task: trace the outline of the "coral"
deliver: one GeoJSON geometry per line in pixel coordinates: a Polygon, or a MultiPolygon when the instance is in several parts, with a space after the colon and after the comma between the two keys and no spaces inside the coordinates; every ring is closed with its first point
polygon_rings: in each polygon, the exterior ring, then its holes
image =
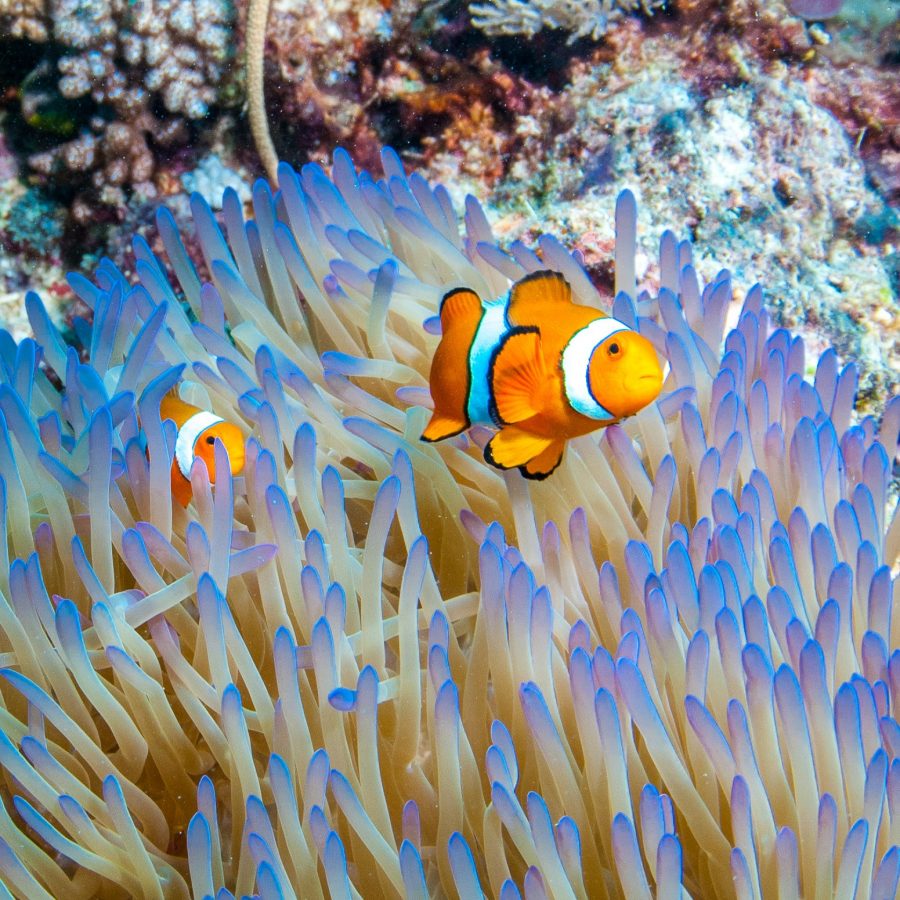
{"type": "Polygon", "coordinates": [[[19,166],[17,158],[11,150],[6,136],[0,133],[0,184],[6,183],[7,184],[15,180],[19,174],[19,166]]]}
{"type": "Polygon", "coordinates": [[[818,67],[807,74],[806,81],[811,98],[834,115],[856,142],[858,151],[866,165],[870,178],[888,201],[896,204],[900,199],[900,92],[897,88],[897,72],[875,66],[870,59],[846,59],[836,48],[828,47],[823,52],[836,59],[836,64],[828,68],[818,67]]]}
{"type": "Polygon", "coordinates": [[[181,176],[181,180],[185,190],[191,193],[199,193],[214,210],[221,209],[222,197],[227,187],[236,191],[241,201],[245,203],[250,202],[251,192],[245,179],[237,172],[226,166],[218,155],[211,154],[202,159],[195,169],[181,176]]]}
{"type": "Polygon", "coordinates": [[[0,174],[5,169],[10,173],[7,179],[0,178],[0,312],[0,323],[17,341],[32,335],[23,303],[24,294],[30,289],[42,291],[52,315],[59,321],[67,300],[71,302],[72,294],[65,281],[66,270],[62,260],[57,236],[64,218],[64,209],[53,203],[36,188],[25,186],[17,176],[16,159],[4,156],[5,144],[0,138],[0,174]],[[49,215],[46,222],[42,216],[49,215]]]}
{"type": "Polygon", "coordinates": [[[249,0],[245,30],[249,126],[264,169],[274,181],[279,156],[271,130],[289,159],[327,154],[335,143],[352,145],[360,156],[377,158],[378,101],[386,99],[377,88],[378,70],[407,62],[410,56],[438,57],[427,51],[427,33],[434,25],[433,18],[443,3],[424,4],[419,0],[355,0],[332,0],[328,2],[277,0],[270,5],[269,0],[249,0]],[[269,96],[269,106],[278,114],[266,115],[266,92],[269,96]]]}
{"type": "Polygon", "coordinates": [[[395,127],[402,134],[419,139],[425,160],[433,161],[438,153],[449,155],[459,163],[453,176],[490,184],[500,180],[507,170],[509,159],[516,155],[521,139],[509,125],[522,120],[547,106],[550,90],[527,83],[525,79],[512,75],[485,52],[479,52],[465,65],[453,59],[434,59],[431,54],[423,54],[418,64],[402,59],[387,61],[375,87],[380,100],[397,107],[395,127]]]}
{"type": "Polygon", "coordinates": [[[48,254],[59,242],[64,228],[64,214],[62,209],[48,198],[38,188],[30,188],[13,205],[3,234],[4,242],[20,248],[24,248],[31,254],[40,256],[48,254]]]}
{"type": "MultiPolygon", "coordinates": [[[[463,46],[455,39],[461,26],[440,20],[443,3],[332,0],[328,4],[274,0],[266,29],[265,82],[269,110],[268,123],[261,121],[261,36],[257,25],[264,3],[252,3],[248,27],[248,89],[253,136],[267,171],[274,169],[276,154],[263,132],[271,126],[275,144],[285,159],[326,158],[335,144],[352,147],[359,158],[374,163],[386,139],[418,151],[422,145],[448,137],[453,141],[452,124],[460,120],[472,139],[489,143],[491,130],[503,133],[503,123],[497,123],[498,111],[508,102],[514,107],[518,79],[506,72],[483,51],[467,52],[468,40],[463,46]]],[[[489,154],[492,168],[500,164],[496,146],[489,154]]],[[[457,9],[457,20],[467,18],[457,9]]]]}
{"type": "Polygon", "coordinates": [[[611,23],[626,14],[640,10],[648,14],[665,4],[663,0],[584,0],[489,0],[489,3],[470,3],[473,25],[490,35],[520,35],[533,36],[543,28],[558,28],[571,32],[570,41],[587,36],[597,39],[606,33],[611,23]]]}
{"type": "Polygon", "coordinates": [[[229,39],[234,10],[229,2],[217,0],[51,0],[55,40],[71,50],[59,60],[61,94],[72,99],[89,94],[97,104],[110,104],[121,118],[129,119],[145,106],[149,96],[158,94],[167,112],[196,120],[206,115],[224,75],[223,66],[230,56],[229,39]]]}
{"type": "Polygon", "coordinates": [[[334,0],[325,4],[309,0],[299,3],[288,0],[273,0],[267,35],[271,71],[270,106],[280,112],[269,117],[282,133],[279,143],[290,146],[291,156],[305,149],[317,151],[321,145],[332,146],[336,143],[355,143],[366,139],[364,134],[370,127],[365,117],[374,79],[373,68],[392,55],[386,46],[395,36],[395,26],[403,24],[401,16],[412,14],[400,4],[382,3],[378,0],[334,0]]]}
{"type": "Polygon", "coordinates": [[[76,217],[91,218],[91,204],[121,205],[123,189],[149,180],[155,170],[157,151],[184,143],[189,135],[187,122],[204,118],[218,98],[227,76],[227,65],[233,51],[234,8],[227,0],[50,0],[48,13],[53,23],[53,41],[65,49],[58,61],[60,94],[69,100],[89,98],[97,108],[87,127],[74,139],[32,156],[29,162],[33,169],[55,183],[84,184],[89,178],[94,190],[75,205],[76,217]]]}
{"type": "Polygon", "coordinates": [[[478,202],[467,200],[463,234],[446,190],[409,175],[389,151],[379,181],[338,153],[329,179],[319,166],[280,167],[278,197],[262,182],[253,187],[253,221],[229,190],[220,226],[202,198],[192,202],[203,267],[192,264],[170,215],[159,213],[160,235],[187,311],[145,241],[136,241],[137,286],[105,261],[92,281],[73,274],[72,285],[94,311],[93,324],[76,323],[77,348],[65,346],[34,295],[28,301],[35,338],[17,344],[0,334],[0,412],[2,716],[0,758],[11,800],[0,807],[0,877],[22,896],[498,896],[641,897],[896,896],[898,880],[900,620],[892,614],[900,520],[886,493],[900,426],[900,398],[872,417],[854,417],[857,367],[826,350],[807,380],[804,341],[772,323],[758,286],[736,303],[727,271],[701,285],[690,243],[662,234],[657,296],[637,291],[636,201],[627,191],[617,201],[613,313],[644,332],[671,363],[663,397],[631,420],[573,442],[554,477],[535,486],[482,462],[483,429],[431,447],[418,441],[428,413],[427,370],[437,339],[423,327],[450,286],[497,295],[528,271],[550,267],[565,274],[581,302],[606,306],[577,260],[552,236],[500,250],[478,202]],[[173,509],[169,473],[175,435],[159,416],[159,400],[176,385],[185,397],[240,425],[248,436],[245,476],[211,485],[202,462],[193,467],[194,503],[173,509]]]}
{"type": "Polygon", "coordinates": [[[0,35],[14,39],[23,38],[37,42],[45,41],[48,37],[48,25],[46,13],[46,0],[0,0],[0,35]]]}

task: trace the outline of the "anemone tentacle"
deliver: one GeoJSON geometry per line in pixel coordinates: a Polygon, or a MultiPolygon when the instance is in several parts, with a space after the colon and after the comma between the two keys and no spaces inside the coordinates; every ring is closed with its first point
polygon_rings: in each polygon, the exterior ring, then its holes
{"type": "Polygon", "coordinates": [[[229,195],[220,224],[201,198],[192,199],[199,270],[167,212],[157,218],[175,284],[144,242],[136,242],[137,284],[108,262],[71,284],[94,314],[75,328],[79,347],[66,346],[35,295],[27,303],[35,338],[18,343],[0,332],[0,592],[0,760],[6,803],[0,805],[0,880],[14,896],[463,896],[632,897],[895,896],[900,875],[900,632],[893,614],[900,522],[889,484],[900,426],[900,398],[889,401],[880,422],[853,414],[857,369],[824,352],[808,382],[803,340],[771,324],[758,288],[736,303],[727,272],[701,286],[687,243],[662,235],[659,296],[635,290],[636,204],[627,191],[618,201],[615,316],[639,328],[671,364],[661,399],[617,426],[572,441],[562,467],[541,484],[488,468],[481,459],[485,428],[433,445],[418,440],[428,415],[427,371],[438,338],[424,326],[452,286],[496,295],[525,272],[549,265],[567,275],[580,302],[610,309],[569,251],[545,237],[540,254],[498,247],[482,209],[469,198],[461,232],[447,191],[407,174],[391,150],[378,181],[338,151],[332,169],[279,167],[279,191],[256,185],[251,220],[229,195]],[[248,434],[244,475],[211,485],[202,459],[192,467],[193,505],[172,507],[170,472],[176,434],[158,408],[171,388],[248,434]]]}

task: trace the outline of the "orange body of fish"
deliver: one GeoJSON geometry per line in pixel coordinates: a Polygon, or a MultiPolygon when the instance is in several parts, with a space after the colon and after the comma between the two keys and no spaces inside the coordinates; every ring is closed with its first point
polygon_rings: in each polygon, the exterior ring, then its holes
{"type": "Polygon", "coordinates": [[[214,448],[216,438],[220,438],[228,453],[231,476],[239,475],[243,468],[245,456],[243,435],[238,427],[208,411],[184,402],[173,393],[164,397],[160,405],[160,415],[163,420],[171,419],[177,427],[176,448],[171,470],[172,495],[183,507],[188,504],[192,496],[190,477],[191,466],[196,458],[204,459],[211,483],[215,483],[216,475],[214,448]]]}
{"type": "Polygon", "coordinates": [[[567,439],[604,427],[638,411],[658,397],[664,377],[655,351],[650,342],[625,324],[594,309],[573,303],[569,283],[558,272],[538,271],[518,280],[504,297],[486,302],[470,289],[455,289],[444,296],[440,311],[442,337],[431,364],[430,386],[435,412],[421,437],[434,442],[459,433],[474,424],[493,425],[499,429],[484,449],[485,460],[499,469],[519,468],[527,478],[545,479],[560,463],[567,439]]]}

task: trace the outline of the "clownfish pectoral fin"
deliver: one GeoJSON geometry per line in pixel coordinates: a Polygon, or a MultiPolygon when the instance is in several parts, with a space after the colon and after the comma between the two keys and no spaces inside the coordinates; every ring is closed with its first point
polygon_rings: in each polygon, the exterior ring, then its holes
{"type": "Polygon", "coordinates": [[[434,412],[431,419],[422,434],[422,440],[429,442],[439,441],[456,435],[469,428],[469,423],[462,419],[455,419],[434,412]]]}
{"type": "Polygon", "coordinates": [[[482,303],[478,295],[469,288],[455,288],[443,296],[440,306],[440,317],[442,333],[446,335],[453,325],[468,320],[473,320],[477,323],[482,314],[482,303]]]}
{"type": "Polygon", "coordinates": [[[539,457],[551,446],[559,443],[552,438],[543,437],[513,426],[508,426],[502,428],[485,446],[484,455],[487,462],[497,468],[508,469],[522,466],[539,457]]]}
{"type": "Polygon", "coordinates": [[[511,329],[496,348],[492,356],[489,373],[491,415],[499,425],[504,425],[524,421],[539,413],[543,409],[542,399],[546,387],[547,375],[541,347],[540,332],[536,327],[530,326],[511,329]]]}
{"type": "Polygon", "coordinates": [[[554,441],[541,453],[520,467],[520,471],[525,478],[536,480],[542,480],[546,478],[560,465],[565,447],[565,441],[554,441]]]}
{"type": "Polygon", "coordinates": [[[555,315],[553,308],[563,304],[569,305],[573,303],[570,285],[561,274],[548,270],[540,270],[526,276],[511,287],[508,314],[511,324],[531,324],[539,321],[548,315],[555,315]]]}

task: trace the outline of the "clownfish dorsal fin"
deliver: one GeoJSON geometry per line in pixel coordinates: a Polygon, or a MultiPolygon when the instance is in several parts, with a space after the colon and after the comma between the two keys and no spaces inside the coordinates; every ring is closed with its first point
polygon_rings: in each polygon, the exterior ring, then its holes
{"type": "Polygon", "coordinates": [[[561,274],[548,270],[539,270],[528,275],[511,286],[508,313],[511,324],[539,324],[542,317],[548,314],[548,308],[561,304],[573,304],[570,285],[561,274]]]}
{"type": "Polygon", "coordinates": [[[441,301],[439,311],[442,331],[445,335],[453,325],[470,319],[479,320],[482,314],[482,302],[477,293],[468,288],[455,288],[444,295],[441,301]]]}
{"type": "Polygon", "coordinates": [[[541,349],[540,331],[534,326],[512,328],[504,337],[492,355],[489,373],[491,399],[490,404],[492,416],[501,425],[524,421],[541,412],[543,408],[542,400],[547,379],[546,367],[541,349]]]}

